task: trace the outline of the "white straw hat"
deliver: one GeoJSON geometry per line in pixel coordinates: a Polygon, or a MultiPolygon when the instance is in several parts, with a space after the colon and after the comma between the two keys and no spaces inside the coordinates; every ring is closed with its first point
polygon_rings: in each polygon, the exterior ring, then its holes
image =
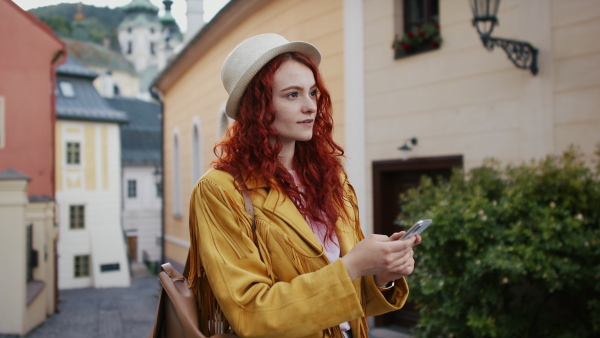
{"type": "Polygon", "coordinates": [[[306,42],[298,41],[291,42],[277,34],[270,33],[258,35],[247,39],[241,43],[227,56],[222,67],[221,74],[222,81],[225,88],[229,95],[226,105],[225,113],[234,120],[238,111],[239,103],[249,83],[259,70],[266,64],[275,57],[286,52],[299,52],[308,56],[318,65],[320,64],[321,56],[316,47],[306,42]]]}

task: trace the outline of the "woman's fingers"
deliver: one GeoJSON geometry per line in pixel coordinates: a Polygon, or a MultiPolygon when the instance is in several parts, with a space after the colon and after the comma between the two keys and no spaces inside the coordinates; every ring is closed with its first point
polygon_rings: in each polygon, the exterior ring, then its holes
{"type": "Polygon", "coordinates": [[[406,232],[407,231],[403,231],[395,233],[393,235],[389,237],[391,241],[399,240],[406,232]]]}
{"type": "Polygon", "coordinates": [[[412,248],[415,242],[421,240],[417,236],[404,240],[390,240],[402,235],[400,234],[390,237],[382,235],[370,235],[359,243],[347,254],[342,259],[351,278],[353,279],[362,276],[370,275],[387,274],[391,273],[395,275],[401,272],[411,271],[414,264],[412,248]]]}
{"type": "MultiPolygon", "coordinates": [[[[394,233],[393,235],[389,237],[390,241],[393,241],[400,240],[400,239],[406,232],[404,231],[400,231],[402,232],[394,233]]],[[[414,241],[412,242],[413,246],[419,245],[421,243],[422,239],[420,235],[416,235],[406,240],[408,240],[414,237],[414,241]]]]}

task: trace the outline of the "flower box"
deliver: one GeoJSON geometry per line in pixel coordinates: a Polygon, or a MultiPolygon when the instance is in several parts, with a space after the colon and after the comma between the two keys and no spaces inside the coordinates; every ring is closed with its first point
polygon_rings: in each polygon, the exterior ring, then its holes
{"type": "Polygon", "coordinates": [[[414,30],[406,33],[401,37],[396,36],[391,47],[394,49],[396,59],[432,50],[439,48],[443,40],[440,34],[440,26],[436,19],[430,22],[422,25],[416,26],[414,30]]]}

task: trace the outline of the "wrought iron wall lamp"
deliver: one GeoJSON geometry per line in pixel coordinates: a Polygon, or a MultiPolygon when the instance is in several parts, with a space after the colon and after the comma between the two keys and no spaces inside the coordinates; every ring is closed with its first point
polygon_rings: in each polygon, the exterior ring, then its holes
{"type": "Polygon", "coordinates": [[[538,50],[529,43],[521,41],[492,37],[491,34],[495,25],[498,24],[497,14],[500,2],[500,0],[469,0],[473,13],[473,25],[476,27],[484,46],[491,51],[496,46],[503,48],[510,60],[520,69],[529,69],[534,76],[538,73],[537,58],[538,50]]]}
{"type": "Polygon", "coordinates": [[[403,145],[404,146],[399,147],[398,150],[409,151],[413,149],[407,144],[410,143],[414,146],[416,146],[418,142],[418,140],[416,137],[412,137],[412,138],[407,139],[403,145]]]}

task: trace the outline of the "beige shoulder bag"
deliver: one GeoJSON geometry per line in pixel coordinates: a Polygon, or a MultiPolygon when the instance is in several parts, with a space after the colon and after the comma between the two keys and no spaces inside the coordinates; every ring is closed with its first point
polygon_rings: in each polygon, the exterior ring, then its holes
{"type": "MultiPolygon", "coordinates": [[[[158,308],[154,327],[150,337],[153,338],[207,338],[199,331],[198,318],[198,309],[196,300],[193,292],[189,288],[189,282],[186,277],[189,271],[189,251],[183,274],[183,275],[174,269],[170,263],[162,264],[159,278],[162,288],[158,301],[158,308]]],[[[251,200],[244,186],[241,191],[244,200],[245,208],[252,218],[252,229],[255,230],[254,209],[251,200]]],[[[232,333],[212,335],[211,338],[235,338],[239,336],[232,333]]]]}

